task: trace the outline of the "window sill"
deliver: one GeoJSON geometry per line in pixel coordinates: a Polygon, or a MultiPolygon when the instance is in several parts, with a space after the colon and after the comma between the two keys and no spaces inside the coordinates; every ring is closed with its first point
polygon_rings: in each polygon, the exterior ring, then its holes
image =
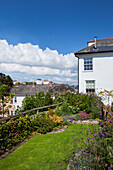
{"type": "Polygon", "coordinates": [[[93,72],[93,70],[85,70],[82,72],[93,72]]]}

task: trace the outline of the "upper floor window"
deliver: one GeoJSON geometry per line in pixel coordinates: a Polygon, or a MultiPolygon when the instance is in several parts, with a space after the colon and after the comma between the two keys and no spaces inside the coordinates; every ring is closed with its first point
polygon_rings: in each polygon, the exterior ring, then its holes
{"type": "Polygon", "coordinates": [[[84,59],[84,70],[93,70],[93,62],[92,58],[88,58],[84,59]]]}

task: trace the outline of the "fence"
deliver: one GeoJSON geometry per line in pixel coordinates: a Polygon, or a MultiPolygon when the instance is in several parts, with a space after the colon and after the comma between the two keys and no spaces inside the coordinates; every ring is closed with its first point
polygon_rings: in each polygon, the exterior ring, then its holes
{"type": "Polygon", "coordinates": [[[113,118],[112,113],[113,113],[109,107],[107,107],[103,102],[102,104],[104,108],[104,121],[106,118],[108,114],[111,118],[113,118]]]}
{"type": "Polygon", "coordinates": [[[36,108],[23,112],[16,115],[13,115],[9,117],[7,117],[0,119],[0,123],[4,121],[7,121],[11,119],[11,118],[15,118],[20,116],[23,115],[27,115],[25,114],[29,113],[33,111],[36,111],[42,109],[49,108],[60,105],[64,102],[60,102],[62,103],[59,103],[47,106],[40,107],[36,108]]]}

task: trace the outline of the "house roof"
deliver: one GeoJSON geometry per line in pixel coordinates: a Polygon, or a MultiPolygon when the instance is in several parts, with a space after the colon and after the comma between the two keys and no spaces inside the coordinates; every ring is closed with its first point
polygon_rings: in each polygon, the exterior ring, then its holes
{"type": "MultiPolygon", "coordinates": [[[[86,54],[99,53],[104,53],[113,52],[113,38],[110,38],[106,39],[101,39],[97,40],[97,46],[96,44],[97,48],[96,49],[94,44],[83,49],[75,53],[75,56],[82,54],[86,54]]],[[[88,43],[93,42],[95,41],[93,40],[89,41],[88,42],[88,43]]]]}
{"type": "Polygon", "coordinates": [[[13,86],[11,90],[11,93],[15,93],[16,96],[25,96],[26,94],[31,95],[31,94],[35,95],[35,94],[40,92],[43,91],[46,95],[46,93],[51,91],[52,88],[54,94],[55,93],[62,93],[67,91],[74,92],[76,91],[73,89],[73,88],[66,84],[58,84],[58,85],[56,84],[52,86],[48,85],[49,84],[42,85],[38,84],[40,85],[35,85],[35,87],[32,86],[34,85],[23,85],[13,86]]]}
{"type": "MultiPolygon", "coordinates": [[[[97,39],[97,43],[99,41],[103,42],[102,41],[106,42],[107,41],[111,42],[110,41],[112,42],[113,38],[108,38],[104,39],[97,39]]],[[[86,43],[95,42],[95,40],[91,40],[86,43]]]]}

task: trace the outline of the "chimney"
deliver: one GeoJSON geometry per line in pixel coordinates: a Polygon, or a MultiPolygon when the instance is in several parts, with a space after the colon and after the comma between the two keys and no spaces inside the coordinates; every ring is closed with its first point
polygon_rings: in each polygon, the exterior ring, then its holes
{"type": "Polygon", "coordinates": [[[33,82],[33,87],[35,87],[35,82],[33,82]]]}
{"type": "Polygon", "coordinates": [[[49,85],[52,86],[53,84],[52,80],[51,82],[50,80],[49,85]]]}
{"type": "Polygon", "coordinates": [[[95,50],[97,47],[97,36],[93,37],[95,38],[95,50]]]}

